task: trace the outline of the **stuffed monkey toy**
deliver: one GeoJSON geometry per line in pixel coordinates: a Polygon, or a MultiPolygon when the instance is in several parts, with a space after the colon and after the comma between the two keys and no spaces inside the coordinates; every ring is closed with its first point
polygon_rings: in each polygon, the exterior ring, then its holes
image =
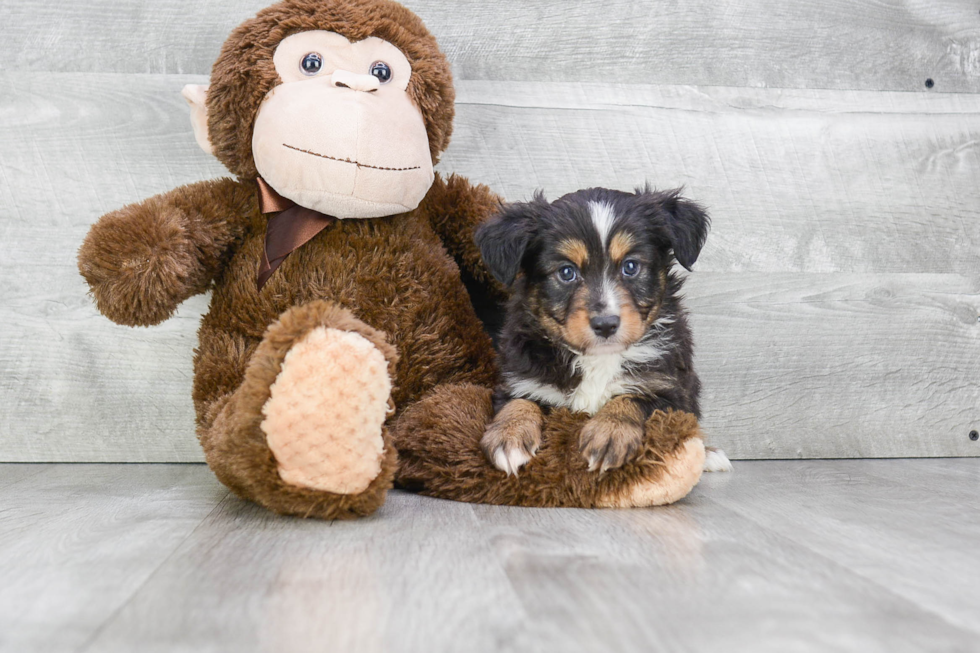
{"type": "Polygon", "coordinates": [[[102,314],[123,325],[146,326],[165,321],[186,298],[211,290],[211,308],[200,324],[193,391],[198,435],[210,468],[236,494],[279,513],[328,519],[359,517],[376,511],[393,485],[445,499],[529,506],[645,506],[672,502],[686,495],[699,479],[705,453],[695,417],[684,413],[655,413],[647,423],[645,447],[620,469],[589,473],[576,439],[587,416],[557,409],[545,420],[540,452],[517,476],[508,476],[489,463],[478,445],[492,414],[490,395],[496,376],[493,346],[473,308],[463,278],[498,300],[505,294],[483,265],[472,234],[500,205],[488,188],[434,173],[433,166],[450,141],[455,99],[449,65],[418,16],[390,0],[285,0],[258,13],[231,33],[213,67],[209,87],[186,86],[196,140],[236,177],[190,184],[107,214],[92,227],[79,252],[79,267],[102,314]]]}

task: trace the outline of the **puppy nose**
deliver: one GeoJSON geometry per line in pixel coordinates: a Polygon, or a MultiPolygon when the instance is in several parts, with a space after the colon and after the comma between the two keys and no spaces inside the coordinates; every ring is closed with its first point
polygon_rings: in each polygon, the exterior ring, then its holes
{"type": "Polygon", "coordinates": [[[612,336],[617,330],[620,324],[620,317],[613,315],[611,316],[604,316],[594,317],[590,319],[590,325],[593,331],[599,336],[605,338],[612,336]]]}

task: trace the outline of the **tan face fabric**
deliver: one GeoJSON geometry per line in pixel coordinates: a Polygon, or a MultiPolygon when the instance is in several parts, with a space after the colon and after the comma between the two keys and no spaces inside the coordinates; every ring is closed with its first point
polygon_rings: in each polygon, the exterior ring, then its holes
{"type": "Polygon", "coordinates": [[[257,114],[252,142],[253,154],[259,174],[282,195],[305,207],[340,218],[370,218],[402,213],[416,208],[430,187],[434,177],[423,117],[406,92],[412,69],[404,55],[391,44],[373,36],[353,44],[339,34],[312,30],[287,37],[278,47],[273,61],[282,82],[267,95],[257,114]],[[320,57],[322,65],[315,75],[306,74],[301,66],[305,57],[313,52],[320,57]],[[369,72],[378,61],[388,65],[392,77],[384,84],[369,72]]]}
{"type": "MultiPolygon", "coordinates": [[[[413,71],[406,57],[393,45],[374,36],[352,43],[338,33],[316,30],[291,35],[278,44],[273,61],[282,83],[271,90],[258,109],[252,139],[252,153],[257,171],[279,194],[306,208],[342,219],[381,217],[415,210],[433,183],[434,173],[426,130],[421,113],[406,91],[413,71]],[[309,54],[319,55],[320,67],[313,75],[303,71],[302,62],[309,54]],[[369,72],[380,61],[391,70],[390,79],[383,83],[369,72]]],[[[187,85],[181,93],[192,107],[191,119],[198,145],[212,154],[205,105],[207,86],[187,85]]]]}

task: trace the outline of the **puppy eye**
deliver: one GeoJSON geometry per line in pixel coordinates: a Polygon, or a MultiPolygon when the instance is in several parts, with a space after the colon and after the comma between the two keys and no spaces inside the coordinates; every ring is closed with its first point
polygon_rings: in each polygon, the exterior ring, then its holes
{"type": "Polygon", "coordinates": [[[557,270],[557,275],[560,281],[564,283],[572,283],[577,277],[577,271],[575,267],[570,265],[566,265],[557,270]]]}
{"type": "Polygon", "coordinates": [[[315,52],[312,52],[305,55],[301,62],[301,69],[304,74],[310,76],[314,76],[321,70],[323,61],[321,55],[315,52]]]}
{"type": "Polygon", "coordinates": [[[381,84],[387,83],[391,80],[392,74],[390,66],[386,63],[382,61],[375,61],[370,68],[370,74],[378,79],[381,84]]]}
{"type": "Polygon", "coordinates": [[[628,277],[635,277],[639,273],[640,269],[640,265],[637,261],[633,260],[628,260],[623,263],[622,272],[623,276],[628,277]]]}

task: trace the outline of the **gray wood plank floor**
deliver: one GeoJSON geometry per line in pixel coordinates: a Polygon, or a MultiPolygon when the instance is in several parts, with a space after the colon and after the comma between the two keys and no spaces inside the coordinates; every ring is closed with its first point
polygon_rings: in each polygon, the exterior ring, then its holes
{"type": "Polygon", "coordinates": [[[0,651],[760,651],[976,651],[980,645],[980,567],[973,552],[980,537],[980,461],[973,459],[741,462],[733,474],[709,474],[689,498],[668,508],[627,511],[535,510],[451,503],[395,492],[377,516],[352,523],[327,523],[278,517],[231,496],[202,465],[0,465],[0,651]]]}

